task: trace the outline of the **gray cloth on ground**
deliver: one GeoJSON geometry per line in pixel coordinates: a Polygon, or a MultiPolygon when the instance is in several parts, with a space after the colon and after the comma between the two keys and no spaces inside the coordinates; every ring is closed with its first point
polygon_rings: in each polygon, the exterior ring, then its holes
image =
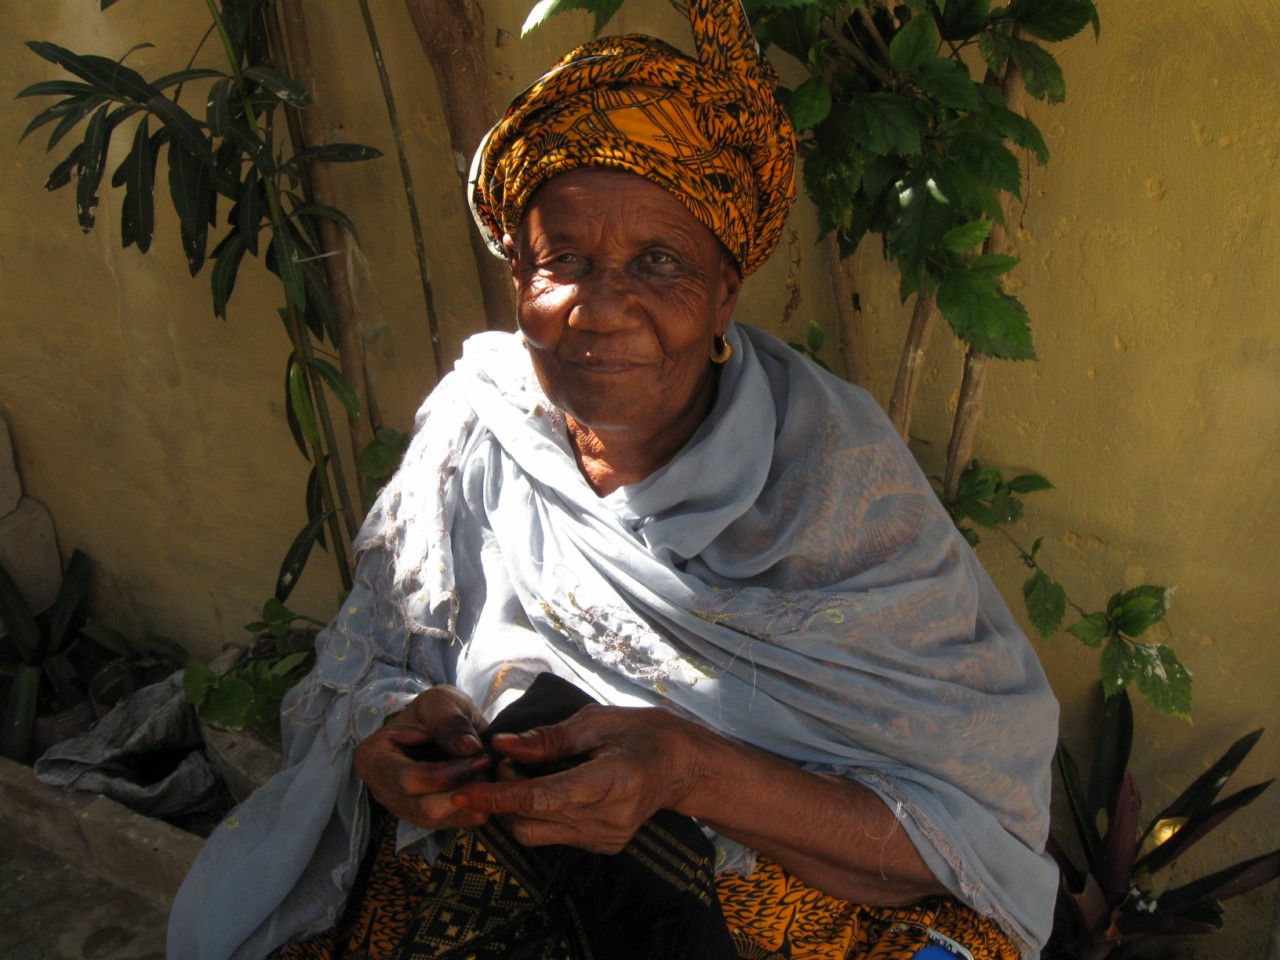
{"type": "Polygon", "coordinates": [[[180,670],[165,680],[137,690],[90,729],[49,749],[35,764],[35,776],[43,782],[59,787],[101,794],[140,813],[161,818],[194,818],[226,808],[227,790],[205,752],[195,709],[184,697],[180,670]]]}

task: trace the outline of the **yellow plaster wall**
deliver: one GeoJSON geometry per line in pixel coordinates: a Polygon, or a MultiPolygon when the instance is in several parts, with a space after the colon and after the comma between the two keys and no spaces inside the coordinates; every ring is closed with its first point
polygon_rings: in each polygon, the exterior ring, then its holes
{"type": "MultiPolygon", "coordinates": [[[[1055,154],[1048,169],[1033,169],[1019,228],[1017,286],[1034,319],[1040,363],[997,366],[991,377],[977,455],[995,464],[1047,473],[1058,489],[1033,497],[1020,537],[1046,536],[1043,559],[1078,602],[1096,609],[1111,591],[1144,581],[1178,586],[1173,613],[1161,633],[1196,674],[1195,725],[1166,719],[1139,705],[1137,774],[1151,810],[1197,774],[1237,735],[1273,720],[1280,495],[1280,288],[1280,66],[1280,12],[1272,0],[1176,0],[1161,4],[1101,4],[1103,38],[1078,38],[1059,49],[1071,96],[1058,108],[1033,107],[1055,154]]],[[[40,133],[19,145],[16,138],[40,103],[9,99],[22,85],[61,74],[20,47],[24,39],[48,39],[75,50],[115,56],[144,39],[157,44],[129,60],[146,75],[180,67],[207,23],[202,3],[122,0],[104,14],[73,0],[52,0],[11,10],[0,30],[0,282],[0,411],[10,423],[25,489],[52,510],[64,554],[80,546],[97,561],[96,612],[126,629],[158,629],[205,655],[238,638],[270,588],[282,552],[304,520],[300,493],[306,470],[284,426],[280,388],[286,345],[275,311],[280,296],[263,270],[246,260],[227,323],[211,317],[206,274],[191,281],[176,247],[177,220],[162,199],[155,246],[148,256],[118,247],[117,197],[108,190],[93,234],[78,231],[70,187],[50,196],[40,187],[50,166],[40,133]]],[[[361,245],[351,253],[379,409],[389,423],[405,427],[434,378],[405,205],[377,81],[354,4],[307,5],[318,74],[317,109],[333,139],[372,143],[389,155],[374,163],[335,167],[340,203],[358,224],[361,245]]],[[[428,71],[401,3],[375,0],[372,5],[404,119],[449,356],[480,322],[465,231],[469,227],[428,71]]],[[[802,202],[791,220],[797,236],[746,287],[740,317],[797,339],[809,316],[828,322],[832,306],[809,210],[802,202]],[[790,274],[801,306],[786,322],[790,274]]],[[[569,18],[516,41],[526,3],[497,0],[485,5],[495,92],[502,103],[589,30],[589,18],[569,18]]],[[[887,397],[906,314],[874,242],[849,268],[865,311],[876,395],[887,397]]],[[[1075,745],[1087,742],[1096,656],[1066,637],[1038,643],[1064,707],[1064,735],[1075,745]]],[[[1280,790],[1261,800],[1192,865],[1202,872],[1280,845],[1280,790]]],[[[1201,955],[1264,957],[1275,894],[1270,888],[1228,905],[1228,926],[1201,955]]],[[[944,444],[961,355],[940,330],[914,432],[944,444]]],[[[657,32],[680,44],[685,30],[665,3],[628,9],[614,28],[657,32]]],[[[296,607],[331,610],[337,580],[318,556],[295,593],[296,607]]],[[[981,550],[1005,594],[1016,601],[1025,569],[995,540],[981,550]]],[[[1280,729],[1267,736],[1240,775],[1244,784],[1280,773],[1280,729]]]]}

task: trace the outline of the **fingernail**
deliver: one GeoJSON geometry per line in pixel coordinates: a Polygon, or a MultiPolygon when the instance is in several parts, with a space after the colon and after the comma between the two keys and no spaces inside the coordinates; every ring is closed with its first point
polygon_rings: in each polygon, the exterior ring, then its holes
{"type": "Polygon", "coordinates": [[[456,793],[451,796],[452,806],[458,809],[469,809],[472,805],[470,797],[464,794],[456,793]]]}
{"type": "Polygon", "coordinates": [[[519,741],[523,735],[514,733],[498,733],[493,735],[491,742],[495,743],[499,742],[514,743],[519,741]]]}
{"type": "Polygon", "coordinates": [[[478,738],[471,734],[467,734],[458,738],[455,742],[455,747],[459,752],[468,753],[475,753],[483,748],[478,738]]]}

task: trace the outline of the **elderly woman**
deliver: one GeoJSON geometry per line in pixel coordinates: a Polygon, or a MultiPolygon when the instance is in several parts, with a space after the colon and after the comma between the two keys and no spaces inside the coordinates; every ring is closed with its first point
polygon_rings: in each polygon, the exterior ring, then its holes
{"type": "Polygon", "coordinates": [[[730,323],[742,282],[773,250],[793,195],[794,134],[736,0],[692,0],[697,60],[640,36],[597,40],[573,52],[517,99],[477,154],[472,181],[477,222],[512,266],[521,335],[481,334],[422,408],[411,449],[361,531],[358,583],[335,621],[318,638],[318,667],[285,704],[286,768],[214,833],[179,895],[170,925],[171,958],[530,956],[910,957],[933,941],[976,958],[1034,956],[1047,937],[1057,873],[1043,852],[1056,707],[1032,651],[900,441],[871,400],[766,335],[730,323]]]}

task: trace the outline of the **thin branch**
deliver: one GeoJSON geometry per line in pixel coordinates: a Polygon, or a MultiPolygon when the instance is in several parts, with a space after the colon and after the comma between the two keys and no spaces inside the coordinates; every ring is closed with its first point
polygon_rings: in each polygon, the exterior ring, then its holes
{"type": "Polygon", "coordinates": [[[831,279],[841,339],[841,350],[845,367],[845,378],[857,385],[864,387],[868,386],[867,363],[860,326],[860,314],[857,308],[855,298],[843,266],[837,233],[833,231],[827,234],[823,241],[828,269],[831,279]]]}
{"type": "Polygon", "coordinates": [[[906,340],[901,357],[889,410],[890,420],[904,440],[908,439],[914,403],[917,395],[932,333],[936,310],[933,298],[917,295],[906,340]]]}
{"type": "Polygon", "coordinates": [[[894,87],[894,80],[891,75],[867,56],[863,50],[843,36],[835,25],[824,18],[821,24],[821,32],[857,64],[880,80],[883,85],[890,88],[894,87]]]}
{"type": "MultiPolygon", "coordinates": [[[[1024,564],[1032,570],[1042,570],[1040,564],[1032,558],[1030,553],[1007,531],[1002,526],[995,529],[1003,536],[1017,549],[1024,564]]],[[[1082,607],[1073,601],[1063,591],[1066,604],[1076,611],[1083,620],[1091,615],[1082,607]]],[[[1055,582],[1061,583],[1057,578],[1053,578],[1055,582]]]]}
{"type": "MultiPolygon", "coordinates": [[[[353,240],[340,224],[326,217],[320,217],[317,225],[328,283],[338,317],[339,331],[338,355],[341,372],[354,391],[364,416],[347,416],[354,462],[358,465],[361,452],[373,441],[373,425],[370,420],[363,339],[345,252],[353,240]]],[[[286,53],[275,17],[266,11],[269,40],[287,57],[289,74],[307,90],[315,92],[315,78],[302,3],[298,0],[281,0],[279,7],[288,41],[286,53]]],[[[307,164],[302,186],[306,201],[332,207],[337,205],[330,164],[307,164]]],[[[297,151],[323,143],[325,138],[320,126],[320,118],[314,109],[302,111],[287,107],[286,114],[297,151]]]]}
{"type": "Polygon", "coordinates": [[[860,18],[867,29],[887,65],[893,66],[891,53],[870,12],[865,5],[859,4],[858,11],[860,18]]]}
{"type": "Polygon", "coordinates": [[[402,130],[382,52],[367,0],[359,0],[359,6],[373,54],[391,124],[411,221],[428,325],[436,382],[444,375],[444,362],[441,341],[439,316],[436,307],[426,259],[425,242],[402,130]]]}

